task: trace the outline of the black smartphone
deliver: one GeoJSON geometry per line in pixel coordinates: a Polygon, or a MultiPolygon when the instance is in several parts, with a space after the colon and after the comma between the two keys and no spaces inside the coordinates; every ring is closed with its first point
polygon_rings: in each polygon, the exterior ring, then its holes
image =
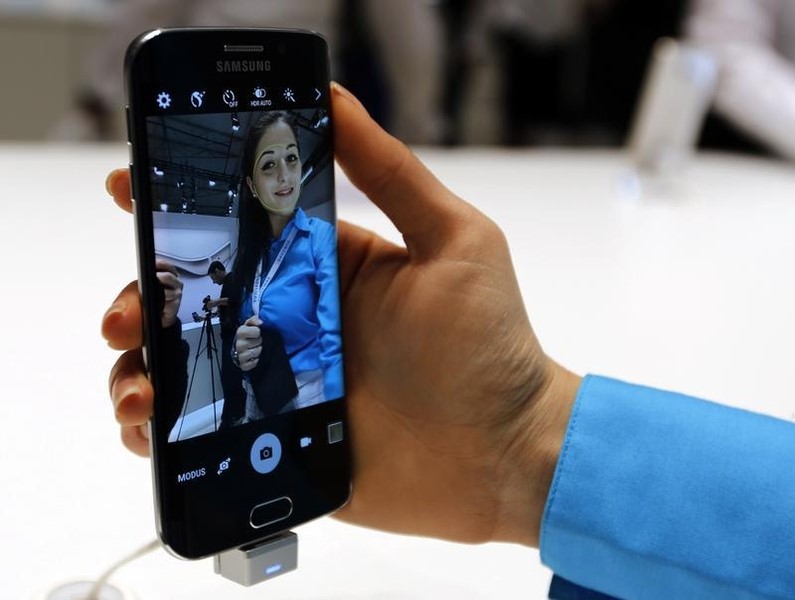
{"type": "Polygon", "coordinates": [[[325,39],[311,32],[258,29],[193,28],[156,30],[140,35],[129,47],[125,62],[128,128],[141,294],[144,308],[145,364],[156,393],[150,433],[158,529],[162,542],[178,556],[195,559],[255,542],[335,510],[346,502],[350,491],[350,458],[343,372],[328,50],[325,39]]]}

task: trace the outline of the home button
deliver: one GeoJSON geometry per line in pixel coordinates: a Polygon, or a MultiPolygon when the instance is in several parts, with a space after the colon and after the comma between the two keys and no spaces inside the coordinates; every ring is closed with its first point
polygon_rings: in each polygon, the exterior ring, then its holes
{"type": "Polygon", "coordinates": [[[250,525],[256,529],[264,527],[287,518],[293,513],[293,503],[289,497],[285,496],[258,505],[253,508],[250,514],[250,525]]]}

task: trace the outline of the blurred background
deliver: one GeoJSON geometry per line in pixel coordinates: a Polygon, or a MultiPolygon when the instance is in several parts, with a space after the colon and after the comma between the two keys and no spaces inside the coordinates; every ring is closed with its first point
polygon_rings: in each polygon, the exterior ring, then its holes
{"type": "Polygon", "coordinates": [[[378,121],[408,143],[430,145],[621,146],[630,134],[656,40],[669,36],[706,50],[719,69],[698,137],[698,146],[795,158],[795,3],[790,0],[521,0],[225,0],[0,0],[0,73],[4,91],[0,96],[0,140],[117,140],[122,138],[122,55],[129,40],[142,30],[162,26],[195,25],[299,26],[322,32],[331,42],[334,77],[358,94],[378,121]]]}

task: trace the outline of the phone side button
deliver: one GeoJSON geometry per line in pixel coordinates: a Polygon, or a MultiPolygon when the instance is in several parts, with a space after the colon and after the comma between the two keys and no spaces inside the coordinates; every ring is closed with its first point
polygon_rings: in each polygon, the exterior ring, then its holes
{"type": "Polygon", "coordinates": [[[131,161],[128,166],[130,174],[131,188],[131,198],[136,201],[138,198],[136,186],[136,177],[135,168],[133,162],[131,161]]]}
{"type": "Polygon", "coordinates": [[[126,125],[127,131],[127,143],[131,142],[132,137],[131,133],[131,129],[130,108],[128,104],[125,108],[126,125]]]}
{"type": "Polygon", "coordinates": [[[288,518],[293,513],[293,505],[292,501],[289,497],[285,496],[257,505],[251,510],[249,522],[252,528],[258,529],[288,518]]]}

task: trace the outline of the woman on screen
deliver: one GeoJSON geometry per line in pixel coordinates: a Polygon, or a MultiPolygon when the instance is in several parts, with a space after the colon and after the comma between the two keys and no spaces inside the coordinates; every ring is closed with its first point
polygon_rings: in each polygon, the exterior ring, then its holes
{"type": "Polygon", "coordinates": [[[295,120],[288,112],[275,111],[266,114],[257,121],[249,133],[242,156],[243,183],[240,198],[238,252],[232,272],[232,291],[240,300],[236,314],[238,327],[232,356],[244,373],[244,386],[247,392],[244,423],[341,397],[343,393],[336,230],[333,224],[318,218],[307,216],[299,205],[302,186],[302,163],[295,120]]]}

